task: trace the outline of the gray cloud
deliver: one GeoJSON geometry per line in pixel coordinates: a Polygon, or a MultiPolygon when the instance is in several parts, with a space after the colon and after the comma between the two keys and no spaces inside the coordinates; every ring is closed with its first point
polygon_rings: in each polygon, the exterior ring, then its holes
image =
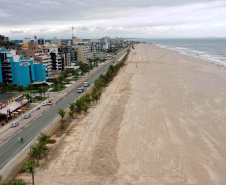
{"type": "Polygon", "coordinates": [[[10,30],[10,33],[13,34],[19,34],[24,33],[24,31],[20,31],[19,29],[19,31],[15,30],[14,32],[14,30],[10,30]]]}
{"type": "Polygon", "coordinates": [[[225,0],[188,0],[184,1],[180,0],[132,0],[128,1],[116,0],[113,1],[105,0],[38,0],[40,1],[33,0],[1,0],[0,15],[0,32],[11,37],[24,36],[32,37],[33,35],[44,36],[50,38],[54,36],[63,37],[71,37],[71,26],[75,28],[74,32],[76,36],[85,37],[97,37],[105,35],[114,36],[127,36],[129,35],[152,36],[163,34],[170,35],[189,33],[189,32],[208,36],[211,30],[215,31],[214,35],[218,36],[226,31],[225,12],[226,4],[225,0]],[[194,30],[202,30],[203,33],[194,32],[194,30]]]}
{"type": "MultiPolygon", "coordinates": [[[[194,3],[198,2],[195,0],[188,0],[184,1],[178,0],[170,0],[172,1],[164,0],[134,0],[126,1],[116,0],[112,1],[98,0],[78,0],[74,1],[70,0],[56,0],[52,1],[48,0],[42,0],[38,1],[34,0],[12,0],[10,1],[6,0],[2,0],[1,5],[0,12],[8,19],[0,20],[1,25],[29,24],[33,24],[37,22],[48,21],[68,21],[89,20],[94,18],[97,19],[101,19],[105,18],[109,19],[115,17],[122,16],[122,12],[126,13],[128,10],[136,8],[158,7],[167,7],[176,6],[194,3]]],[[[198,3],[211,1],[213,2],[216,0],[199,0],[198,3]]]]}

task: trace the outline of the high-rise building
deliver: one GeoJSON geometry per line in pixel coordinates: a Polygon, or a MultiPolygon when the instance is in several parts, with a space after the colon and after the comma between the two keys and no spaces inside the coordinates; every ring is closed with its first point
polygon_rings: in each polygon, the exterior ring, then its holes
{"type": "Polygon", "coordinates": [[[34,63],[34,62],[33,58],[25,58],[24,56],[20,55],[16,55],[16,52],[13,50],[7,50],[4,48],[0,48],[0,64],[1,62],[0,69],[0,73],[1,77],[0,78],[0,82],[5,84],[12,83],[18,85],[22,85],[26,88],[28,84],[35,82],[42,82],[49,78],[48,73],[48,66],[44,66],[43,64],[39,63],[34,63]]]}
{"type": "Polygon", "coordinates": [[[103,37],[101,40],[101,44],[102,50],[109,50],[111,45],[111,41],[110,37],[103,37]]]}

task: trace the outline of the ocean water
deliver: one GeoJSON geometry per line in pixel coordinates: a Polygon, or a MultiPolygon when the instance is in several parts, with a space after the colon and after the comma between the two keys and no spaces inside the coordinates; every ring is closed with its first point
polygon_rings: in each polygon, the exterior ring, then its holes
{"type": "Polygon", "coordinates": [[[219,65],[226,66],[226,38],[202,38],[198,39],[133,39],[134,41],[138,41],[142,42],[151,43],[158,46],[169,49],[178,51],[179,53],[202,59],[206,61],[214,63],[219,65]]]}

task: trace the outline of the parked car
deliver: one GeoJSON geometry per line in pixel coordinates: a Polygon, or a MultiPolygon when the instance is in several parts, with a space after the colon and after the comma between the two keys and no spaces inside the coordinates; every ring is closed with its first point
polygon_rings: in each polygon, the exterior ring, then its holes
{"type": "Polygon", "coordinates": [[[43,102],[42,105],[43,106],[45,106],[49,104],[47,102],[43,102]]]}
{"type": "Polygon", "coordinates": [[[89,84],[86,80],[83,84],[84,87],[88,87],[89,85],[89,84]]]}
{"type": "Polygon", "coordinates": [[[48,105],[52,105],[52,101],[50,101],[49,100],[48,105]]]}
{"type": "Polygon", "coordinates": [[[78,89],[77,87],[77,92],[80,93],[82,93],[84,90],[84,88],[80,87],[78,89]]]}
{"type": "Polygon", "coordinates": [[[26,119],[32,116],[29,114],[25,114],[24,117],[24,119],[26,119]]]}
{"type": "Polygon", "coordinates": [[[13,123],[11,125],[12,128],[18,126],[20,124],[17,122],[13,123]]]}

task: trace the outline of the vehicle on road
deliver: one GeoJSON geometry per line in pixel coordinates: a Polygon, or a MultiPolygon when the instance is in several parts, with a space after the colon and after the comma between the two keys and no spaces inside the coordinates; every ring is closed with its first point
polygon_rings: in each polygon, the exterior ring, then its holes
{"type": "Polygon", "coordinates": [[[86,80],[83,84],[84,87],[88,87],[89,85],[89,84],[86,80]]]}
{"type": "Polygon", "coordinates": [[[84,90],[84,88],[80,87],[78,89],[77,87],[77,92],[80,93],[82,93],[84,90]]]}
{"type": "Polygon", "coordinates": [[[47,102],[43,102],[42,105],[43,106],[45,106],[49,104],[47,102]]]}
{"type": "Polygon", "coordinates": [[[52,105],[52,101],[50,101],[46,104],[51,105],[52,105]]]}
{"type": "Polygon", "coordinates": [[[25,114],[24,117],[24,119],[26,119],[32,116],[29,114],[25,114]]]}
{"type": "Polygon", "coordinates": [[[19,123],[17,122],[13,123],[11,125],[12,129],[13,128],[19,125],[19,123]]]}

